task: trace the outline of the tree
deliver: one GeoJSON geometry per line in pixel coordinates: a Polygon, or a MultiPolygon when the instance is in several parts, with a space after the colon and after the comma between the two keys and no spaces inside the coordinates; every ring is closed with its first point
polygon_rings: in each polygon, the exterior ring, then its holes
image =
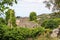
{"type": "Polygon", "coordinates": [[[15,0],[0,0],[0,15],[3,14],[5,10],[9,8],[8,5],[11,6],[14,4],[12,3],[17,3],[17,1],[15,0]],[[5,6],[6,5],[8,6],[5,6]]]}
{"type": "Polygon", "coordinates": [[[46,21],[44,21],[41,26],[45,27],[46,28],[53,29],[58,27],[58,23],[56,22],[52,19],[46,21]]]}
{"type": "Polygon", "coordinates": [[[15,14],[14,10],[10,9],[5,13],[6,15],[6,23],[11,26],[16,26],[16,21],[15,14]]]}
{"type": "Polygon", "coordinates": [[[17,3],[17,0],[0,0],[0,16],[1,18],[3,14],[3,17],[5,17],[5,13],[6,11],[5,10],[10,8],[7,6],[13,6],[13,3],[17,3]]]}
{"type": "Polygon", "coordinates": [[[50,0],[48,1],[44,1],[45,4],[46,2],[46,8],[47,6],[50,10],[51,7],[53,11],[59,11],[60,9],[60,0],[50,0]]]}
{"type": "Polygon", "coordinates": [[[31,22],[32,21],[33,21],[37,19],[37,16],[35,12],[31,12],[29,17],[31,22]]]}

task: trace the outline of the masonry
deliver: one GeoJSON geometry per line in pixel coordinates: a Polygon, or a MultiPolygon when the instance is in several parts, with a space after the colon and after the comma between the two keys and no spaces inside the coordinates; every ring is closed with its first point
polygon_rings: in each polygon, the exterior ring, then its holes
{"type": "Polygon", "coordinates": [[[17,26],[23,27],[32,28],[37,27],[38,24],[32,21],[31,20],[30,22],[28,17],[25,17],[21,18],[16,18],[16,22],[17,26]]]}

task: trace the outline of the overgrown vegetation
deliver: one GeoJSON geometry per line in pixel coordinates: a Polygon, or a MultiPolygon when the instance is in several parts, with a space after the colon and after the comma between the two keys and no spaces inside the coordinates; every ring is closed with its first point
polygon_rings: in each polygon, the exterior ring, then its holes
{"type": "Polygon", "coordinates": [[[41,27],[42,26],[48,29],[49,27],[49,29],[53,29],[57,28],[59,24],[55,21],[52,19],[48,20],[46,20],[42,23],[41,27]]]}
{"type": "Polygon", "coordinates": [[[8,9],[8,10],[5,14],[6,16],[5,21],[6,19],[6,24],[10,26],[16,26],[16,21],[15,14],[14,10],[10,9],[8,9]]]}
{"type": "Polygon", "coordinates": [[[33,28],[32,29],[28,28],[15,27],[12,28],[12,29],[9,27],[5,25],[0,25],[0,40],[25,40],[30,37],[34,38],[35,37],[38,35],[41,35],[44,31],[45,29],[41,27],[33,28]]]}

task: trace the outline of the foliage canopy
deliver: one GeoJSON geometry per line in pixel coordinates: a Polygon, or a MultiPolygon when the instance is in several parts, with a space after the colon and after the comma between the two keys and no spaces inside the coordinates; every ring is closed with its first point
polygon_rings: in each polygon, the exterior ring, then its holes
{"type": "Polygon", "coordinates": [[[44,21],[41,26],[46,27],[44,28],[48,29],[46,28],[53,29],[58,27],[58,23],[52,19],[49,20],[45,21],[44,21]]]}
{"type": "Polygon", "coordinates": [[[35,12],[31,12],[29,17],[31,22],[32,21],[33,21],[37,19],[37,16],[35,12]]]}
{"type": "Polygon", "coordinates": [[[60,0],[47,0],[49,1],[44,1],[45,4],[46,2],[46,7],[50,8],[48,9],[52,8],[53,11],[59,10],[58,11],[60,10],[60,0]]]}

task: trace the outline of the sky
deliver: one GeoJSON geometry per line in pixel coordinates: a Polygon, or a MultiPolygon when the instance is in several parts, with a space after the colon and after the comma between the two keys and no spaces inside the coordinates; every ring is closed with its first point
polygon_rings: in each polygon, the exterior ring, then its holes
{"type": "Polygon", "coordinates": [[[18,0],[18,3],[13,5],[14,6],[10,7],[10,8],[14,9],[15,13],[16,16],[27,17],[29,16],[30,12],[36,12],[37,16],[38,15],[45,13],[51,13],[51,10],[47,9],[49,8],[46,8],[44,3],[42,2],[46,0],[18,0]]]}

